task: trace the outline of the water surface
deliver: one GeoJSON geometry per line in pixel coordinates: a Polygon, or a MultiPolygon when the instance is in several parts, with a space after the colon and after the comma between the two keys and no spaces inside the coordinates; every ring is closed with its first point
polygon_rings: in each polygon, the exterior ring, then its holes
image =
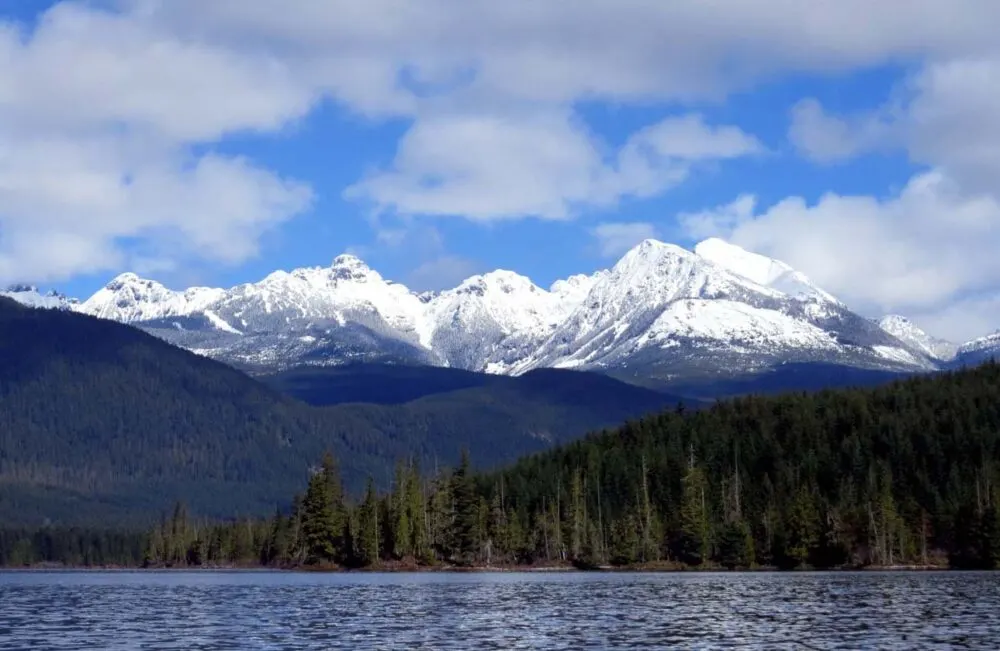
{"type": "Polygon", "coordinates": [[[428,649],[824,649],[1000,649],[1000,574],[984,573],[675,574],[439,574],[307,574],[267,572],[0,572],[0,649],[428,649]]]}

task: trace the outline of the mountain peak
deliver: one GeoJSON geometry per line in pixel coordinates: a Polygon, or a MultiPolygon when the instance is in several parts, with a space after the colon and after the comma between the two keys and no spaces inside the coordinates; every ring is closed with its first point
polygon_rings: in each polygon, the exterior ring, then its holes
{"type": "Polygon", "coordinates": [[[116,291],[130,285],[141,284],[149,286],[154,285],[159,285],[155,281],[143,279],[133,272],[125,272],[118,275],[107,284],[106,288],[112,291],[116,291]]]}
{"type": "Polygon", "coordinates": [[[483,274],[475,275],[464,280],[454,289],[454,293],[483,295],[490,291],[496,291],[502,294],[512,294],[520,292],[537,292],[542,291],[528,278],[510,270],[499,269],[483,274]]]}
{"type": "Polygon", "coordinates": [[[130,271],[119,275],[88,299],[79,305],[78,311],[95,316],[130,323],[172,316],[186,315],[198,310],[219,297],[221,290],[213,290],[205,288],[192,288],[183,292],[172,291],[157,281],[142,278],[130,271]]]}
{"type": "Polygon", "coordinates": [[[369,267],[360,257],[346,252],[335,257],[330,266],[335,268],[340,267],[349,267],[353,268],[358,267],[369,267]]]}
{"type": "Polygon", "coordinates": [[[652,238],[646,238],[638,244],[633,247],[626,255],[632,254],[635,255],[644,255],[668,252],[688,254],[691,252],[675,244],[665,242],[652,238]]]}
{"type": "Polygon", "coordinates": [[[373,270],[360,258],[353,254],[345,253],[335,257],[331,265],[330,273],[333,278],[337,280],[365,280],[376,277],[382,278],[373,270]]]}
{"type": "Polygon", "coordinates": [[[639,243],[627,252],[612,269],[619,270],[630,268],[643,267],[656,264],[664,259],[689,259],[694,257],[693,253],[677,245],[660,241],[652,238],[648,238],[639,243]]]}

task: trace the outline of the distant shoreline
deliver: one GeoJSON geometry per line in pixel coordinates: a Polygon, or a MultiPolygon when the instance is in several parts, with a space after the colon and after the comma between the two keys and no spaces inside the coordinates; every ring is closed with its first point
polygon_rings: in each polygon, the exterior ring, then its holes
{"type": "Polygon", "coordinates": [[[323,567],[303,566],[281,567],[245,566],[238,565],[169,567],[163,566],[72,566],[57,564],[41,564],[29,566],[0,566],[0,573],[91,572],[184,573],[260,573],[345,574],[412,574],[435,573],[462,574],[559,574],[569,573],[590,574],[714,574],[767,574],[888,572],[899,573],[946,572],[962,572],[967,570],[941,565],[849,566],[830,568],[818,568],[808,567],[789,569],[774,567],[739,568],[729,569],[722,567],[602,566],[584,569],[570,565],[546,566],[484,566],[472,567],[450,566],[426,566],[349,568],[336,566],[323,567]]]}

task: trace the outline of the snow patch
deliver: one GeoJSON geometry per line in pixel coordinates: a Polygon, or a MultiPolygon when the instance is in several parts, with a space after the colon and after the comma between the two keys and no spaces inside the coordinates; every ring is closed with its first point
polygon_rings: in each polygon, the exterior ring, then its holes
{"type": "Polygon", "coordinates": [[[814,284],[804,275],[783,262],[748,251],[718,238],[710,238],[699,243],[695,248],[695,253],[701,257],[734,273],[758,284],[775,289],[793,297],[804,299],[816,299],[833,303],[838,302],[835,298],[814,284]]]}
{"type": "Polygon", "coordinates": [[[233,334],[242,335],[243,333],[232,326],[212,311],[206,309],[203,313],[213,326],[218,329],[233,334]]]}

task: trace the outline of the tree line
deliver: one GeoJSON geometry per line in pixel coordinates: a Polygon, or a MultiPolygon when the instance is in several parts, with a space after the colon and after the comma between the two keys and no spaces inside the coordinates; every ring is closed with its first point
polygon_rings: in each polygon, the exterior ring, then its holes
{"type": "Polygon", "coordinates": [[[345,492],[336,460],[328,454],[311,473],[301,495],[274,518],[201,524],[180,506],[145,536],[141,562],[155,566],[253,564],[280,567],[522,566],[536,564],[571,564],[581,567],[825,568],[904,565],[997,568],[1000,560],[1000,366],[992,362],[980,368],[909,379],[878,388],[736,398],[696,412],[677,408],[522,460],[498,472],[474,473],[466,456],[455,468],[423,473],[416,463],[402,461],[379,491],[373,479],[362,494],[352,498],[345,492]]]}

